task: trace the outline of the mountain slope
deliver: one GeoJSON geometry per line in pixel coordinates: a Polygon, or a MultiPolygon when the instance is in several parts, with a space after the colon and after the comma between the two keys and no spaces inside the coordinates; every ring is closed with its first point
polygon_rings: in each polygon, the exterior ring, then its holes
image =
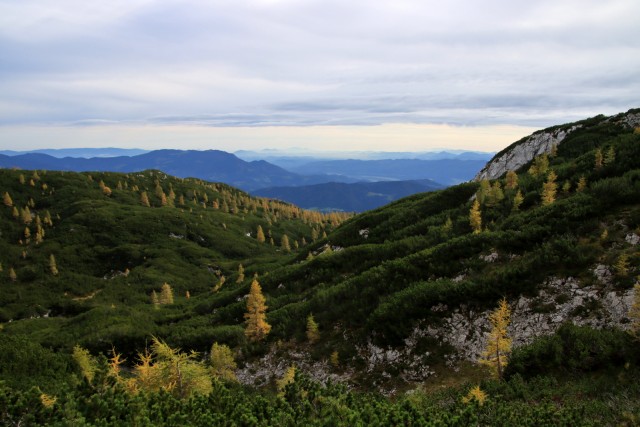
{"type": "Polygon", "coordinates": [[[289,202],[306,209],[314,209],[324,211],[336,211],[361,212],[377,208],[396,200],[416,193],[441,189],[442,185],[430,180],[418,180],[414,181],[389,181],[365,183],[330,183],[291,187],[276,187],[259,189],[253,192],[256,196],[272,198],[289,202]]]}

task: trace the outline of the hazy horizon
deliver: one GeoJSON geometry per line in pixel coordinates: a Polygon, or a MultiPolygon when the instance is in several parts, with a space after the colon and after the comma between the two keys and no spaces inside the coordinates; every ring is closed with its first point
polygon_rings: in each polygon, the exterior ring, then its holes
{"type": "Polygon", "coordinates": [[[640,28],[640,3],[632,0],[518,2],[497,0],[480,3],[466,0],[448,2],[400,1],[389,3],[281,0],[256,0],[243,2],[119,0],[104,2],[25,0],[18,2],[0,1],[0,49],[4,66],[0,68],[0,148],[16,150],[71,147],[172,148],[237,150],[297,146],[328,150],[425,151],[440,147],[494,152],[538,129],[602,114],[610,115],[640,106],[640,28]]]}

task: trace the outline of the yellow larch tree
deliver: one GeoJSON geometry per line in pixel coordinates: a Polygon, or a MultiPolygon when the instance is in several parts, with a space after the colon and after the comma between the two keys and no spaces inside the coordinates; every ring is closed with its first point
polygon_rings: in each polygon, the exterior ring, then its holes
{"type": "Polygon", "coordinates": [[[56,257],[52,254],[50,254],[49,261],[49,266],[51,274],[55,276],[59,274],[58,270],[55,258],[56,257]]]}
{"type": "Polygon", "coordinates": [[[244,281],[245,277],[244,272],[244,268],[242,264],[239,264],[238,267],[238,271],[237,275],[236,283],[241,283],[244,281]]]}
{"type": "Polygon", "coordinates": [[[173,304],[174,300],[173,291],[171,287],[168,283],[167,284],[166,282],[162,285],[160,294],[158,298],[159,304],[173,304]]]}
{"type": "Polygon", "coordinates": [[[506,175],[505,181],[505,189],[510,190],[517,188],[518,184],[518,177],[516,173],[512,170],[509,170],[506,175]]]}
{"type": "Polygon", "coordinates": [[[600,148],[598,148],[595,153],[594,158],[594,166],[596,170],[602,168],[603,164],[603,156],[602,152],[600,148]]]}
{"type": "Polygon", "coordinates": [[[283,234],[283,235],[281,239],[281,246],[282,250],[286,252],[290,252],[291,250],[291,249],[288,237],[286,234],[283,234]]]}
{"type": "Polygon", "coordinates": [[[263,243],[264,243],[266,239],[265,236],[264,232],[261,226],[259,225],[258,224],[257,229],[256,238],[258,242],[263,243]]]}
{"type": "Polygon", "coordinates": [[[480,359],[479,363],[489,367],[493,375],[499,379],[503,377],[504,370],[508,363],[508,359],[512,346],[512,339],[508,336],[507,328],[511,320],[511,311],[505,298],[499,302],[498,308],[489,314],[489,320],[491,327],[488,341],[480,359]]]}
{"type": "Polygon", "coordinates": [[[579,179],[576,189],[576,192],[581,192],[585,190],[587,186],[587,180],[585,176],[581,176],[579,179]]]}
{"type": "Polygon", "coordinates": [[[271,325],[266,322],[266,311],[268,307],[266,305],[266,300],[263,294],[257,278],[253,278],[247,300],[247,311],[244,315],[246,322],[245,336],[251,341],[261,341],[267,336],[271,329],[271,325]]]}
{"type": "Polygon", "coordinates": [[[542,199],[542,205],[544,206],[552,204],[555,201],[557,192],[557,185],[556,180],[557,176],[554,171],[550,171],[547,177],[547,181],[543,184],[542,199]]]}
{"type": "Polygon", "coordinates": [[[13,206],[13,202],[8,192],[5,192],[3,196],[3,202],[5,206],[11,207],[13,206]]]}
{"type": "Polygon", "coordinates": [[[469,214],[469,221],[472,228],[474,235],[480,233],[482,228],[482,221],[480,209],[480,202],[476,199],[473,204],[469,214]]]}
{"type": "Polygon", "coordinates": [[[210,356],[211,374],[214,377],[229,381],[238,381],[235,372],[237,366],[231,350],[227,345],[216,343],[211,346],[210,356]]]}
{"type": "Polygon", "coordinates": [[[516,194],[514,196],[512,203],[512,211],[518,211],[520,207],[524,200],[524,198],[520,190],[517,190],[516,194]]]}
{"type": "Polygon", "coordinates": [[[320,337],[320,333],[319,330],[318,325],[315,320],[313,314],[309,314],[308,318],[307,316],[306,334],[308,341],[312,344],[318,341],[320,337]]]}
{"type": "Polygon", "coordinates": [[[147,193],[144,191],[143,191],[140,196],[140,201],[143,206],[150,207],[150,202],[147,193]]]}

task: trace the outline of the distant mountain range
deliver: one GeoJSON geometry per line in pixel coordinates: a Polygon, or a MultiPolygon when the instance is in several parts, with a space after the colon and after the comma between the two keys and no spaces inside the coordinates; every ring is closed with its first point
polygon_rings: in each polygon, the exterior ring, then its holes
{"type": "Polygon", "coordinates": [[[411,181],[398,181],[347,183],[338,183],[334,182],[304,186],[263,188],[252,193],[256,195],[286,201],[303,208],[324,211],[335,211],[362,212],[377,208],[404,197],[418,193],[442,189],[443,185],[431,180],[415,180],[411,181]]]}
{"type": "Polygon", "coordinates": [[[191,150],[157,150],[148,152],[110,148],[100,149],[78,148],[21,153],[6,150],[0,157],[0,167],[45,170],[122,172],[135,172],[151,169],[156,169],[177,177],[193,177],[208,181],[225,183],[257,195],[275,198],[307,208],[323,210],[366,211],[415,193],[433,190],[469,180],[485,165],[485,160],[473,158],[487,153],[429,153],[434,156],[451,157],[427,160],[419,159],[349,160],[320,160],[311,156],[303,157],[278,158],[281,163],[289,164],[288,169],[263,160],[244,161],[232,153],[216,150],[197,151],[191,150]]]}
{"type": "Polygon", "coordinates": [[[57,158],[47,154],[31,153],[12,156],[0,155],[0,167],[11,168],[61,170],[82,172],[82,171],[133,172],[149,169],[156,169],[178,177],[193,177],[214,182],[222,182],[247,191],[252,191],[264,187],[304,185],[331,181],[352,182],[357,180],[344,177],[335,177],[308,175],[302,175],[288,171],[265,161],[244,161],[232,154],[217,150],[198,151],[190,150],[158,150],[134,156],[75,158],[71,157],[57,158]]]}
{"type": "Polygon", "coordinates": [[[106,147],[108,148],[78,148],[56,149],[43,149],[24,151],[4,150],[0,150],[0,155],[4,155],[13,156],[32,153],[44,154],[59,158],[68,157],[79,157],[83,158],[104,157],[131,156],[140,155],[148,152],[151,150],[135,149],[127,149],[106,147]]]}

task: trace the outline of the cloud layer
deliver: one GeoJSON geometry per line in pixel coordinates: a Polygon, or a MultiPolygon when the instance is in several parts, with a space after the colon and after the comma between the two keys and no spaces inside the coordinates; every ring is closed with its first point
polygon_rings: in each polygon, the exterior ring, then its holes
{"type": "Polygon", "coordinates": [[[640,106],[640,3],[636,0],[454,1],[275,0],[233,1],[162,0],[113,0],[105,3],[80,0],[0,0],[0,125],[89,125],[108,123],[159,125],[189,124],[220,127],[342,125],[370,125],[406,123],[478,126],[500,124],[544,126],[601,113],[613,113],[640,106]]]}

